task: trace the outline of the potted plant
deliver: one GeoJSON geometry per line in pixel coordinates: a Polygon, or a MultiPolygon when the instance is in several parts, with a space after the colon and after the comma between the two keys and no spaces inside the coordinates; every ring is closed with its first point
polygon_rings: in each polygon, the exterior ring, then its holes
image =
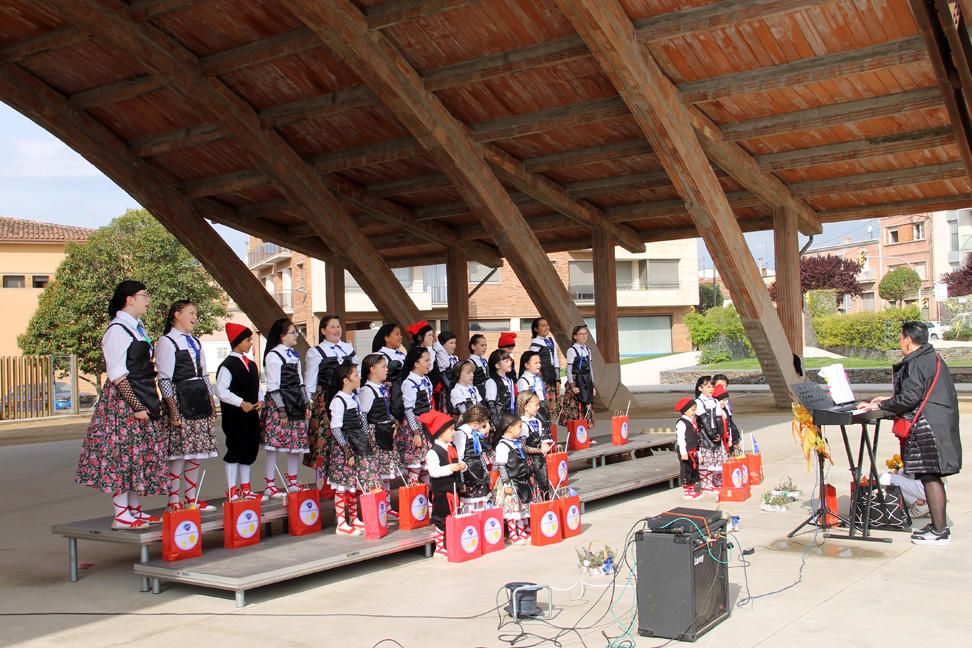
{"type": "Polygon", "coordinates": [[[774,496],[781,496],[786,499],[787,502],[797,500],[801,495],[800,491],[789,476],[784,476],[776,487],[771,491],[774,496]]]}
{"type": "Polygon", "coordinates": [[[769,491],[762,494],[762,501],[760,506],[761,510],[773,512],[785,512],[787,509],[787,504],[791,501],[789,497],[775,491],[769,491]]]}
{"type": "Polygon", "coordinates": [[[601,549],[596,551],[592,550],[593,542],[588,545],[576,550],[578,558],[578,564],[582,574],[586,576],[604,575],[613,576],[616,567],[615,562],[615,553],[613,549],[606,545],[601,549]]]}

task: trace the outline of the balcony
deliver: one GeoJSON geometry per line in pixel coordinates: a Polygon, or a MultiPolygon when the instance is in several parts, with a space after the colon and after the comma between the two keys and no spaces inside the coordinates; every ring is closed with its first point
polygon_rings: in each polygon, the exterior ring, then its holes
{"type": "Polygon", "coordinates": [[[271,266],[278,261],[284,260],[291,257],[291,250],[273,243],[263,243],[248,251],[247,258],[247,265],[251,270],[266,266],[271,266]]]}
{"type": "Polygon", "coordinates": [[[293,295],[291,290],[284,290],[277,292],[273,295],[275,300],[285,313],[292,314],[293,312],[293,295]]]}

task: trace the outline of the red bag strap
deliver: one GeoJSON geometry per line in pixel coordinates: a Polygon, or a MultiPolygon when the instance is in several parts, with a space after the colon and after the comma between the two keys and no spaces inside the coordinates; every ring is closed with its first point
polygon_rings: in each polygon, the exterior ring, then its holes
{"type": "Polygon", "coordinates": [[[917,421],[937,383],[940,373],[941,361],[940,357],[936,352],[936,359],[937,363],[936,368],[936,372],[933,381],[920,406],[916,411],[913,421],[917,421]]]}

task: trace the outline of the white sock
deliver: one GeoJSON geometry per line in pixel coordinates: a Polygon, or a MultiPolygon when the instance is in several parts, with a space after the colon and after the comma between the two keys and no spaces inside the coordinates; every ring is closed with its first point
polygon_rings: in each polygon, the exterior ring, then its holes
{"type": "Polygon", "coordinates": [[[287,458],[287,474],[295,477],[298,475],[299,469],[300,460],[301,456],[296,453],[288,453],[287,458]]]}
{"type": "Polygon", "coordinates": [[[169,473],[175,477],[170,478],[168,491],[170,495],[170,501],[174,499],[178,501],[180,490],[181,492],[181,484],[185,461],[182,459],[169,460],[169,473]]]}
{"type": "Polygon", "coordinates": [[[132,491],[128,491],[128,506],[132,509],[136,509],[140,507],[140,496],[136,493],[132,491]]]}
{"type": "Polygon", "coordinates": [[[277,452],[273,450],[265,450],[266,457],[265,466],[265,477],[268,481],[275,481],[276,475],[277,452]]]}
{"type": "Polygon", "coordinates": [[[237,464],[239,472],[239,482],[242,484],[250,484],[250,480],[251,466],[248,464],[237,464]]]}
{"type": "Polygon", "coordinates": [[[199,485],[199,478],[200,464],[193,460],[187,460],[184,472],[184,481],[186,485],[186,497],[187,501],[193,502],[198,499],[197,487],[191,484],[199,485]]]}
{"type": "Polygon", "coordinates": [[[235,463],[226,463],[225,466],[227,484],[230,489],[234,488],[237,484],[237,476],[239,464],[235,463]]]}
{"type": "Polygon", "coordinates": [[[132,519],[130,512],[128,511],[129,499],[129,492],[121,492],[114,495],[112,499],[115,517],[121,517],[128,520],[132,519]]]}

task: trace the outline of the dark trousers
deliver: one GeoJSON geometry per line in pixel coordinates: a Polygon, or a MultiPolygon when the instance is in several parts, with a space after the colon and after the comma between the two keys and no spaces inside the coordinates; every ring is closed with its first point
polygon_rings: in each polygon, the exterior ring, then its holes
{"type": "Polygon", "coordinates": [[[697,459],[691,454],[687,460],[680,459],[680,485],[685,486],[692,486],[700,483],[700,476],[697,459]]]}

